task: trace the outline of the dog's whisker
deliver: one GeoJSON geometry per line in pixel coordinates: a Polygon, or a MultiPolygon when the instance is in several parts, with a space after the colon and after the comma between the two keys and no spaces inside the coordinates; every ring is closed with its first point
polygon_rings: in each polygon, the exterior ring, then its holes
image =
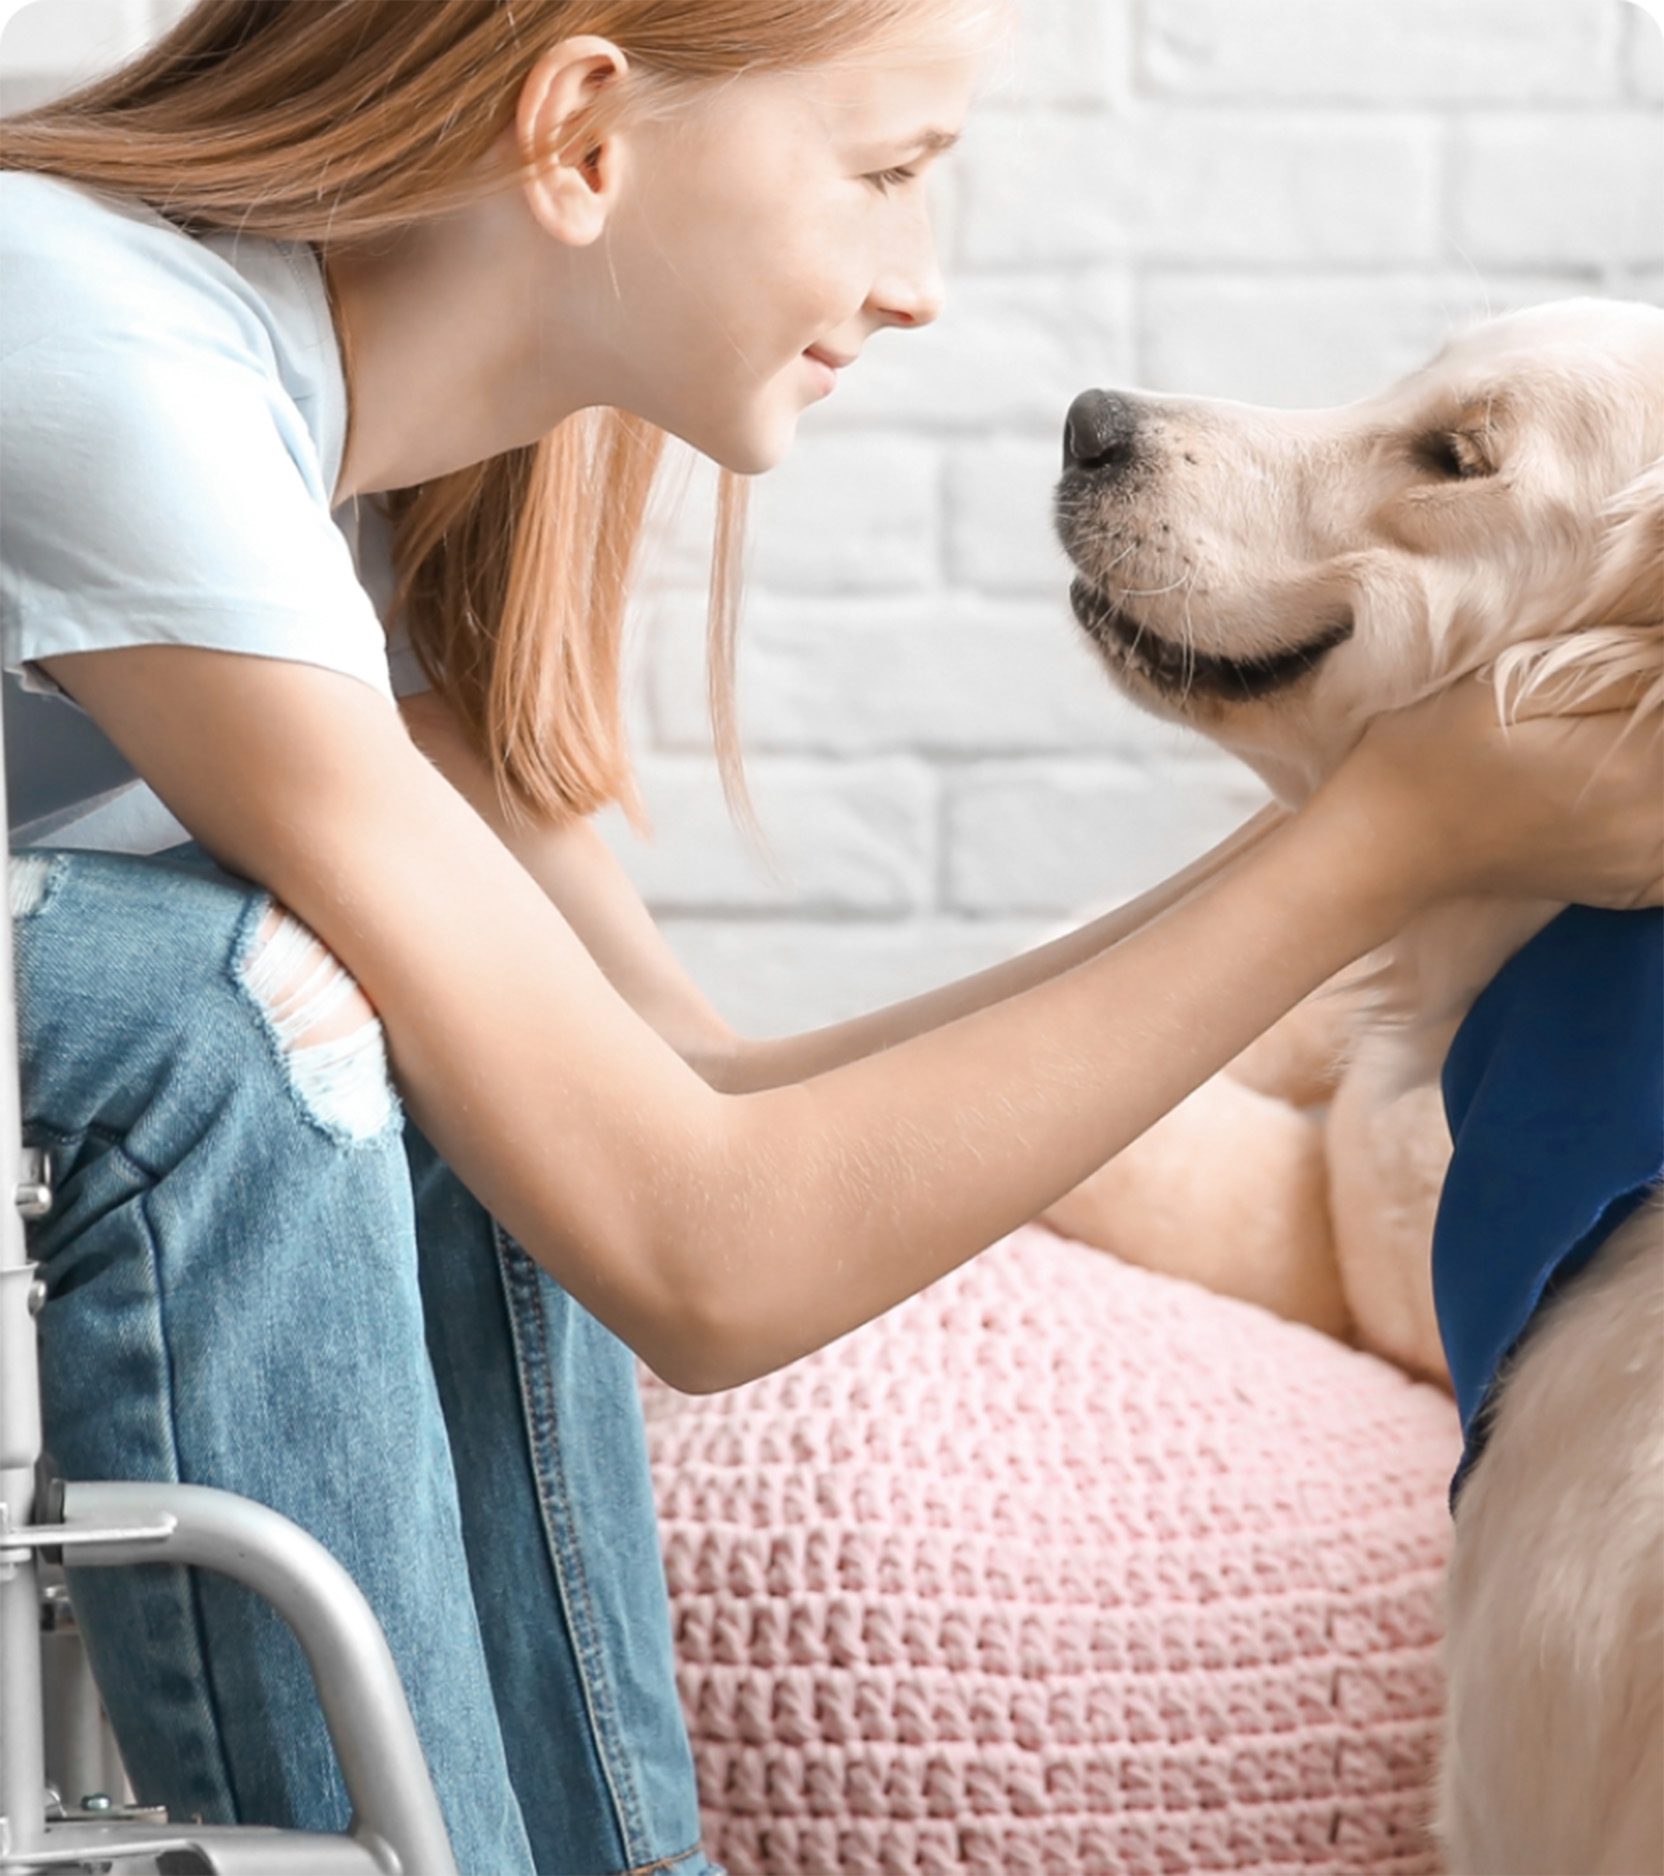
{"type": "Polygon", "coordinates": [[[1182,697],[1188,704],[1195,686],[1197,668],[1195,636],[1191,607],[1191,600],[1196,581],[1196,563],[1192,562],[1183,589],[1183,614],[1181,632],[1181,644],[1186,658],[1182,697]]]}
{"type": "Polygon", "coordinates": [[[1136,551],[1136,544],[1128,544],[1108,565],[1104,571],[1103,580],[1107,582],[1109,575],[1136,551]]]}
{"type": "Polygon", "coordinates": [[[1125,589],[1124,598],[1145,598],[1162,596],[1175,590],[1185,583],[1183,575],[1181,579],[1170,582],[1164,586],[1148,589],[1125,589]]]}

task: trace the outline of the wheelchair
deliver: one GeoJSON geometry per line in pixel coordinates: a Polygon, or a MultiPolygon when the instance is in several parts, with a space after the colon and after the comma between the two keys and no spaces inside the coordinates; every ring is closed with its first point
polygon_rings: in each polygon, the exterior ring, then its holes
{"type": "MultiPolygon", "coordinates": [[[[66,1872],[115,1872],[122,1876],[459,1876],[452,1848],[394,1659],[373,1610],[349,1573],[305,1530],[266,1506],[227,1491],[178,1483],[64,1481],[43,1451],[35,1318],[46,1290],[29,1261],[23,1219],[45,1215],[52,1203],[49,1156],[22,1146],[12,924],[0,916],[0,1168],[14,1169],[0,1203],[0,1876],[62,1876],[66,1872]],[[199,1565],[225,1573],[265,1596],[290,1624],[307,1658],[353,1810],[349,1829],[340,1834],[180,1822],[135,1801],[74,1619],[63,1568],[66,1553],[78,1569],[153,1562],[199,1565]]],[[[0,820],[5,817],[4,734],[0,729],[0,820]]]]}

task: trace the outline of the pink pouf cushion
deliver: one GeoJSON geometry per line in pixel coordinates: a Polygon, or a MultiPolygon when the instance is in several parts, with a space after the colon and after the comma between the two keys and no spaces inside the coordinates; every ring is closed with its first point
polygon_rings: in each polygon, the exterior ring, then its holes
{"type": "Polygon", "coordinates": [[[710,1850],[736,1876],[894,1876],[917,1871],[1072,1876],[1363,1870],[1422,1876],[1439,1868],[1425,1830],[1441,1700],[1440,1613],[1449,1530],[1445,1491],[1461,1445],[1453,1402],[1383,1362],[1248,1305],[1125,1265],[1033,1226],[1018,1232],[914,1300],[792,1368],[721,1396],[683,1397],[642,1375],[685,1703],[699,1766],[710,1850]]]}

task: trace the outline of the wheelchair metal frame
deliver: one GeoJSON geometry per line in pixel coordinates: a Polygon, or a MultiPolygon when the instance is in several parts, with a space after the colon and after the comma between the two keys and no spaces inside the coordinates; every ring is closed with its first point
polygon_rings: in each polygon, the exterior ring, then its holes
{"type": "MultiPolygon", "coordinates": [[[[0,1173],[13,1169],[0,1190],[0,1876],[59,1876],[64,1871],[111,1870],[161,1876],[458,1876],[451,1845],[397,1669],[377,1618],[350,1574],[303,1528],[258,1502],[215,1488],[172,1483],[64,1481],[43,1452],[36,1325],[46,1288],[30,1262],[22,1219],[46,1214],[52,1197],[48,1156],[22,1147],[12,921],[0,916],[0,1173]],[[136,1806],[73,1617],[61,1564],[67,1551],[78,1569],[168,1561],[214,1568],[263,1594],[290,1623],[308,1661],[353,1808],[345,1835],[169,1821],[163,1806],[136,1806]]],[[[0,811],[6,800],[0,727],[0,811]]]]}

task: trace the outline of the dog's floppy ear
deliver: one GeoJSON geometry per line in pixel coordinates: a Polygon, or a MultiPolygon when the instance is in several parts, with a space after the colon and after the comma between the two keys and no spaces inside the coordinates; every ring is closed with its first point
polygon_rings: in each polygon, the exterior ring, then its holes
{"type": "Polygon", "coordinates": [[[1494,674],[1504,715],[1514,715],[1525,700],[1540,690],[1545,709],[1567,708],[1612,683],[1638,680],[1648,685],[1636,709],[1641,716],[1664,711],[1664,459],[1648,467],[1610,503],[1591,578],[1554,637],[1514,645],[1497,660],[1494,674]]]}
{"type": "Polygon", "coordinates": [[[1592,588],[1572,623],[1577,628],[1603,626],[1664,629],[1664,462],[1661,458],[1624,489],[1607,510],[1608,525],[1600,547],[1592,588]]]}

